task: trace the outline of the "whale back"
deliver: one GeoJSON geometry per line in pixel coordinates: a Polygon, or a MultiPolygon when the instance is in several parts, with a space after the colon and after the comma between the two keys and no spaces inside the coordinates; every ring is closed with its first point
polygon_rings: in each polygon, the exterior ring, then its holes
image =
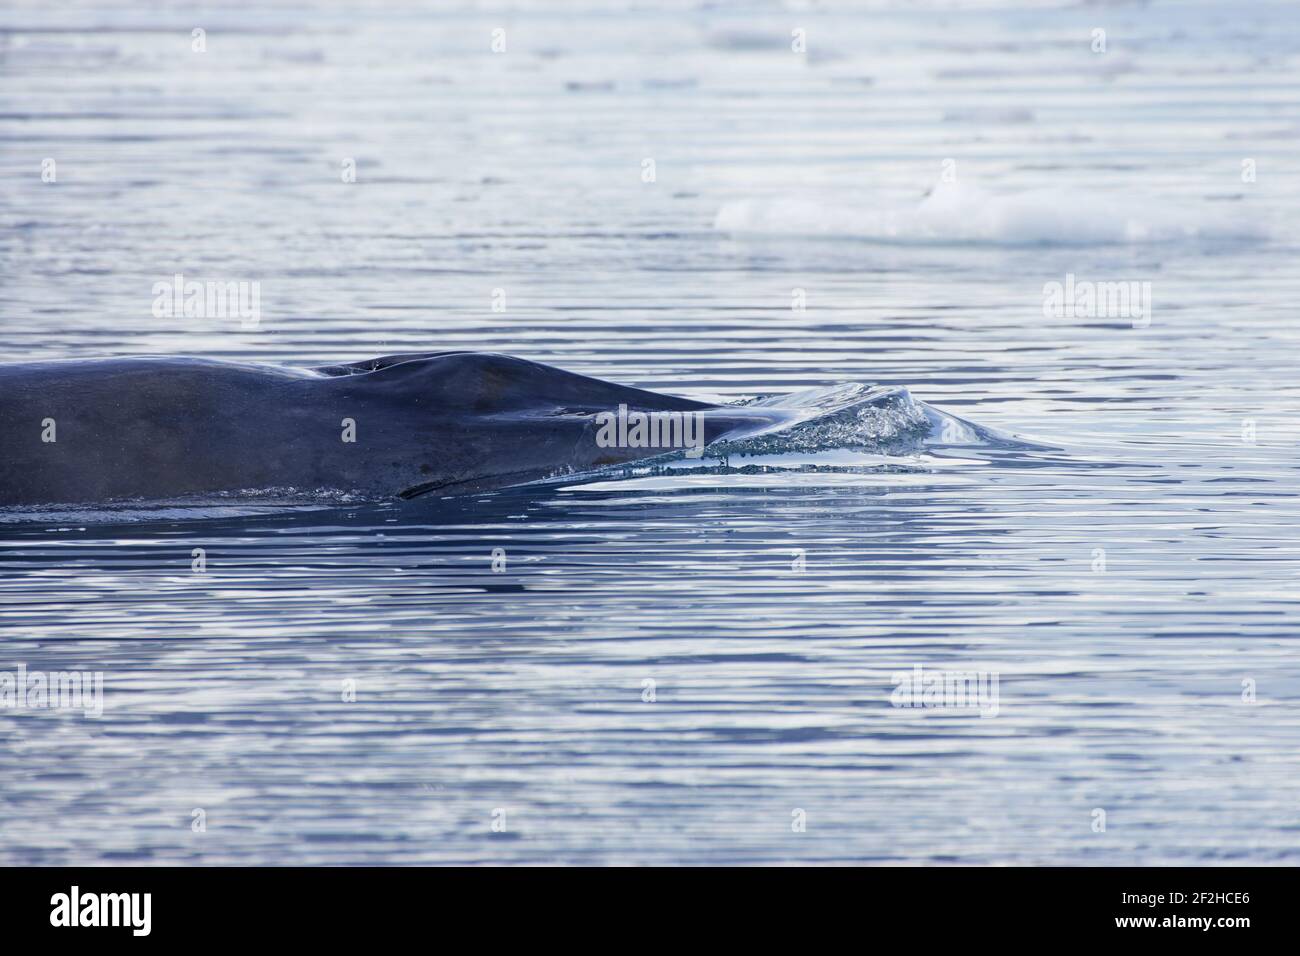
{"type": "Polygon", "coordinates": [[[614,407],[621,403],[652,410],[706,410],[717,406],[618,384],[505,354],[461,351],[388,355],[356,363],[318,367],[312,370],[349,385],[396,394],[411,402],[432,401],[447,409],[467,408],[477,414],[496,414],[521,411],[549,415],[557,405],[594,412],[614,407]]]}
{"type": "Polygon", "coordinates": [[[385,497],[476,492],[648,456],[641,449],[600,447],[595,440],[595,416],[622,406],[641,411],[700,412],[707,440],[768,422],[775,414],[726,408],[620,385],[502,354],[449,351],[395,355],[320,368],[291,368],[184,357],[143,357],[0,365],[0,504],[97,501],[285,489],[303,492],[325,489],[385,497]]]}

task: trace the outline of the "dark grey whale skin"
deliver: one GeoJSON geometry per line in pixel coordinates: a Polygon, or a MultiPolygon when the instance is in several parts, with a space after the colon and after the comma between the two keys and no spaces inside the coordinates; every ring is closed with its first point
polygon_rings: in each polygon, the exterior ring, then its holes
{"type": "Polygon", "coordinates": [[[779,412],[711,405],[619,385],[496,353],[438,352],[384,357],[351,364],[303,369],[185,357],[141,357],[0,364],[0,505],[91,503],[268,489],[338,490],[382,497],[474,493],[658,454],[657,450],[597,447],[595,414],[626,404],[633,411],[702,411],[706,441],[745,435],[779,422],[779,412]],[[345,417],[356,421],[356,443],[341,441],[345,417]],[[56,442],[42,442],[43,420],[55,420],[56,442]]]}

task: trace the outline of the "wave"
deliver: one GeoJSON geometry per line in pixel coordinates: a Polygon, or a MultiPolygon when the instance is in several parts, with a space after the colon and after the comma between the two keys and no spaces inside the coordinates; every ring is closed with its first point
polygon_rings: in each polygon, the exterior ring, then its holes
{"type": "Polygon", "coordinates": [[[794,416],[768,432],[740,439],[715,442],[704,450],[714,456],[814,453],[844,449],[894,455],[912,453],[930,445],[1005,447],[1017,441],[916,400],[905,387],[843,383],[832,386],[778,396],[752,399],[742,407],[791,410],[794,416]]]}
{"type": "Polygon", "coordinates": [[[1052,188],[1003,195],[993,194],[968,184],[941,183],[917,202],[889,207],[820,202],[801,199],[746,199],[725,203],[715,217],[714,228],[734,235],[847,238],[889,243],[1027,245],[1081,245],[1165,242],[1190,239],[1266,239],[1267,229],[1240,207],[1226,207],[1221,203],[1178,204],[1134,195],[1072,193],[1052,188]]]}
{"type": "Polygon", "coordinates": [[[805,474],[878,473],[882,470],[927,470],[921,456],[944,449],[958,450],[963,458],[978,458],[984,453],[1056,451],[1053,447],[1014,437],[948,413],[913,397],[906,387],[873,385],[851,382],[780,395],[755,397],[736,403],[733,407],[779,413],[774,424],[738,439],[725,439],[708,444],[698,459],[677,451],[584,472],[570,473],[532,482],[529,486],[557,486],[688,473],[723,477],[796,471],[805,474]]]}

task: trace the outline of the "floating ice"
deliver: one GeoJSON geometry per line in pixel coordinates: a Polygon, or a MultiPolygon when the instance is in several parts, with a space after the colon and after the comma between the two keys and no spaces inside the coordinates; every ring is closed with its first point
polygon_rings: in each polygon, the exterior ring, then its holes
{"type": "Polygon", "coordinates": [[[1180,204],[1149,197],[1077,193],[1048,188],[1011,194],[994,194],[966,184],[939,184],[916,203],[892,207],[793,199],[748,199],[726,203],[716,215],[715,229],[734,234],[851,238],[890,243],[940,244],[951,243],[1004,245],[1144,243],[1192,239],[1263,239],[1267,230],[1240,207],[1202,201],[1180,204]]]}

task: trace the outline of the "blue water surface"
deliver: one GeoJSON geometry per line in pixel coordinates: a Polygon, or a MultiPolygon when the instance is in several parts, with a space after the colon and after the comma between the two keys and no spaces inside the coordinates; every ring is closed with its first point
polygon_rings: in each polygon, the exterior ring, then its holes
{"type": "Polygon", "coordinates": [[[1300,859],[1300,360],[1296,215],[1300,208],[1300,17],[1292,3],[666,4],[616,12],[602,5],[407,5],[18,3],[0,11],[0,351],[3,360],[179,353],[310,366],[406,351],[488,348],[675,395],[734,401],[851,381],[904,387],[918,400],[1033,445],[999,449],[976,443],[708,459],[696,468],[636,469],[471,498],[381,502],[283,497],[0,512],[0,671],[103,671],[103,717],[50,709],[0,710],[0,862],[48,864],[778,863],[1273,864],[1300,859]],[[260,321],[153,315],[153,284],[173,277],[260,283],[260,321]],[[893,707],[896,676],[916,668],[998,675],[998,714],[893,707]],[[1046,315],[1043,286],[1067,278],[1150,283],[1146,315],[1046,315]]]}

